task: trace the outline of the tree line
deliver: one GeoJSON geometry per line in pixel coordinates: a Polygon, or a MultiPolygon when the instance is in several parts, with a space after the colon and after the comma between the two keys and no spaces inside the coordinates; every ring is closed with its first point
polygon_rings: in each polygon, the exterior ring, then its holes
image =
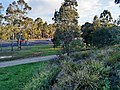
{"type": "MultiPolygon", "coordinates": [[[[55,11],[54,16],[52,19],[54,22],[53,24],[47,24],[47,22],[43,22],[43,20],[42,19],[38,17],[37,19],[33,20],[32,18],[28,17],[27,18],[27,14],[32,8],[23,0],[17,0],[19,1],[15,1],[10,4],[9,5],[5,11],[6,14],[4,15],[1,13],[0,14],[0,38],[2,43],[2,40],[13,40],[17,39],[18,41],[26,39],[27,41],[30,39],[52,38],[53,38],[52,41],[54,45],[54,47],[61,46],[62,46],[63,50],[62,52],[64,53],[68,53],[68,54],[74,50],[71,50],[75,47],[83,46],[83,45],[80,44],[87,44],[85,45],[86,47],[90,46],[97,47],[102,47],[106,45],[109,45],[114,44],[119,42],[119,31],[120,17],[118,17],[118,19],[114,21],[110,12],[111,11],[105,10],[101,13],[99,17],[97,15],[93,18],[93,22],[91,23],[87,22],[83,25],[81,27],[78,23],[79,15],[77,9],[78,4],[76,0],[64,0],[64,1],[61,5],[60,9],[57,11],[55,11]],[[71,46],[73,45],[74,47],[71,46]],[[78,44],[79,42],[79,46],[78,44]]],[[[3,12],[2,11],[3,7],[1,3],[0,5],[0,12],[3,12]]],[[[117,4],[120,3],[120,1],[119,0],[115,0],[116,5],[117,4]]]]}
{"type": "Polygon", "coordinates": [[[3,11],[2,11],[4,7],[4,5],[3,7],[1,2],[0,7],[0,39],[3,40],[11,40],[18,39],[16,38],[18,34],[21,35],[22,39],[36,39],[47,38],[51,38],[53,37],[54,29],[54,24],[48,24],[48,23],[43,21],[42,19],[38,17],[38,18],[34,20],[31,18],[27,16],[28,12],[32,9],[24,0],[17,0],[19,1],[15,1],[10,4],[9,5],[6,10],[3,11]],[[5,15],[2,13],[5,11],[5,15]]]}

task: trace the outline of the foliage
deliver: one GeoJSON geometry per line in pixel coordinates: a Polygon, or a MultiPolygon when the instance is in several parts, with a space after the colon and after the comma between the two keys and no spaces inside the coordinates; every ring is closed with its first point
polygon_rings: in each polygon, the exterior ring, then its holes
{"type": "MultiPolygon", "coordinates": [[[[47,22],[42,22],[44,21],[40,18],[38,18],[34,20],[32,18],[28,17],[27,18],[28,10],[29,12],[32,8],[23,0],[17,0],[19,1],[14,1],[10,4],[9,5],[7,8],[6,6],[5,15],[2,15],[2,13],[0,13],[0,25],[4,28],[3,29],[2,35],[6,36],[5,37],[1,39],[9,40],[12,39],[10,40],[15,40],[16,38],[16,34],[21,33],[22,33],[23,37],[27,42],[30,39],[35,39],[48,38],[52,38],[53,36],[54,30],[55,32],[54,28],[54,24],[47,24],[47,22]],[[2,21],[5,23],[1,23],[2,21]],[[8,30],[5,29],[8,28],[8,30]],[[8,27],[9,25],[9,29],[8,27]]],[[[1,4],[0,8],[0,11],[2,11],[3,6],[1,4]]]]}
{"type": "Polygon", "coordinates": [[[97,15],[95,17],[94,15],[93,22],[93,26],[95,30],[96,30],[96,29],[101,27],[101,22],[97,15]]]}
{"type": "Polygon", "coordinates": [[[71,54],[70,57],[77,61],[77,60],[81,60],[89,58],[91,55],[91,51],[82,51],[80,52],[76,52],[71,54]]]}
{"type": "Polygon", "coordinates": [[[51,64],[47,66],[44,66],[47,68],[45,68],[41,71],[40,69],[36,71],[33,75],[32,79],[24,86],[23,90],[50,90],[51,87],[55,80],[56,75],[57,75],[60,70],[58,67],[59,66],[55,64],[55,61],[51,66],[51,64]]]}
{"type": "Polygon", "coordinates": [[[60,11],[55,11],[54,17],[53,20],[55,21],[56,29],[54,36],[53,41],[55,45],[55,46],[60,45],[61,45],[63,49],[63,53],[67,53],[68,54],[70,53],[70,49],[69,45],[72,40],[77,37],[80,37],[78,36],[79,30],[78,21],[77,19],[79,18],[78,15],[76,7],[77,7],[77,1],[75,0],[74,1],[68,0],[64,0],[64,1],[59,10],[60,11]]]}
{"type": "Polygon", "coordinates": [[[120,3],[120,0],[115,0],[115,3],[118,4],[120,3]]]}
{"type": "Polygon", "coordinates": [[[88,46],[92,44],[91,40],[92,42],[92,34],[94,30],[93,25],[93,24],[86,22],[85,24],[81,26],[82,35],[80,36],[83,38],[83,42],[86,43],[87,47],[88,46]]]}
{"type": "Polygon", "coordinates": [[[59,89],[60,90],[119,90],[120,88],[120,60],[119,62],[120,54],[120,47],[118,46],[107,46],[109,47],[105,47],[100,49],[91,50],[83,52],[88,54],[82,54],[82,52],[73,53],[70,58],[64,58],[64,60],[65,61],[61,62],[62,70],[60,74],[58,75],[57,80],[58,80],[55,84],[54,86],[55,90],[59,89]]]}
{"type": "Polygon", "coordinates": [[[9,4],[8,8],[6,10],[6,14],[5,18],[7,22],[11,25],[16,25],[16,24],[20,25],[20,24],[23,20],[25,16],[23,15],[27,15],[26,14],[30,9],[31,11],[31,7],[23,0],[18,0],[17,2],[15,1],[11,3],[13,4],[9,4]]]}
{"type": "Polygon", "coordinates": [[[104,10],[103,13],[102,12],[99,19],[98,16],[95,16],[93,20],[93,23],[89,23],[87,22],[83,25],[82,25],[81,29],[82,33],[81,37],[83,38],[84,43],[86,43],[86,46],[101,47],[108,45],[118,44],[120,39],[119,38],[119,27],[114,25],[112,22],[112,18],[111,14],[108,10],[104,10]]]}
{"type": "Polygon", "coordinates": [[[83,38],[77,38],[72,41],[71,42],[69,48],[70,46],[70,52],[74,52],[79,51],[84,48],[85,45],[82,39],[83,38]]]}
{"type": "Polygon", "coordinates": [[[113,19],[110,12],[108,10],[104,10],[103,13],[100,14],[100,18],[101,24],[106,25],[109,23],[110,23],[114,20],[113,19]]]}
{"type": "Polygon", "coordinates": [[[119,59],[120,61],[120,53],[119,55],[120,52],[114,52],[115,55],[111,54],[111,56],[107,58],[107,61],[106,61],[108,65],[112,65],[118,62],[120,62],[119,59]]]}
{"type": "Polygon", "coordinates": [[[5,28],[2,26],[0,26],[0,40],[7,40],[8,39],[6,31],[7,33],[7,30],[2,30],[5,28]]]}
{"type": "Polygon", "coordinates": [[[117,40],[117,36],[118,32],[117,30],[112,30],[111,28],[105,29],[107,28],[101,28],[101,29],[94,31],[92,35],[92,45],[94,46],[101,47],[109,45],[113,45],[117,43],[118,43],[119,40],[117,40]]]}
{"type": "Polygon", "coordinates": [[[84,61],[78,64],[78,63],[76,64],[72,62],[66,61],[62,64],[63,70],[64,70],[64,74],[59,78],[56,86],[56,89],[63,90],[99,90],[97,89],[103,90],[104,87],[106,89],[110,87],[105,86],[108,85],[108,86],[110,85],[107,78],[109,75],[110,67],[105,67],[103,62],[92,60],[86,60],[88,61],[84,61]],[[108,83],[106,83],[107,81],[108,83]]]}
{"type": "Polygon", "coordinates": [[[120,15],[117,19],[118,20],[116,20],[113,22],[117,25],[120,25],[120,15]]]}

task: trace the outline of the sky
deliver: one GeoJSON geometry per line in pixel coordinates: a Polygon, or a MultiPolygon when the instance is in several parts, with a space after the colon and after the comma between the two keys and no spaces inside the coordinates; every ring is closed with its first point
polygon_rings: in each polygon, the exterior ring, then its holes
{"type": "MultiPolygon", "coordinates": [[[[78,7],[77,7],[80,19],[79,17],[79,24],[81,25],[85,23],[86,22],[92,22],[94,16],[96,15],[100,16],[101,13],[105,10],[109,10],[111,12],[113,19],[117,19],[120,14],[120,8],[118,4],[117,6],[114,2],[114,0],[77,0],[78,2],[78,7]]],[[[53,23],[52,18],[54,14],[55,9],[58,10],[59,10],[59,9],[61,5],[61,3],[65,0],[25,0],[28,4],[28,5],[32,7],[32,10],[28,12],[28,16],[34,19],[38,18],[39,17],[43,19],[43,21],[47,21],[49,23],[53,23]]],[[[4,11],[8,5],[14,1],[18,1],[16,0],[0,0],[0,4],[1,2],[5,8],[4,7],[4,11]]]]}

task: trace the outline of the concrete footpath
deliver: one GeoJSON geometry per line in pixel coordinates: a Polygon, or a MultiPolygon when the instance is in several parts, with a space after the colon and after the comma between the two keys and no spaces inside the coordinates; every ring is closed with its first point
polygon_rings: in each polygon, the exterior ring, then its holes
{"type": "Polygon", "coordinates": [[[10,61],[0,62],[0,68],[12,66],[18,65],[31,63],[43,61],[47,61],[50,60],[55,59],[59,56],[55,55],[52,55],[48,56],[39,57],[31,58],[21,59],[10,61]]]}

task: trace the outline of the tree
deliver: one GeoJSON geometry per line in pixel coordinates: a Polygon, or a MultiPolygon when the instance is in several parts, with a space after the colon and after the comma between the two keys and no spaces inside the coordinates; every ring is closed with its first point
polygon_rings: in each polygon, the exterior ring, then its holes
{"type": "Polygon", "coordinates": [[[36,32],[35,36],[36,34],[36,38],[41,38],[42,36],[43,23],[43,20],[41,18],[37,18],[36,20],[35,18],[35,22],[34,20],[36,27],[35,31],[36,29],[35,33],[36,32]]]}
{"type": "Polygon", "coordinates": [[[92,37],[92,45],[98,47],[102,47],[110,45],[114,45],[114,44],[118,43],[117,34],[118,36],[118,30],[117,30],[113,28],[99,28],[99,29],[93,32],[92,37]]]}
{"type": "Polygon", "coordinates": [[[95,30],[93,24],[88,22],[85,23],[85,24],[81,26],[82,35],[80,36],[83,38],[83,42],[86,43],[86,46],[90,46],[92,43],[92,34],[95,30]]]}
{"type": "Polygon", "coordinates": [[[115,0],[115,3],[118,4],[120,3],[120,0],[115,0]]]}
{"type": "Polygon", "coordinates": [[[27,17],[23,19],[25,20],[24,21],[22,27],[23,25],[23,29],[22,32],[25,39],[27,39],[27,41],[32,37],[31,34],[32,36],[32,31],[34,22],[32,18],[27,17]]]}
{"type": "MultiPolygon", "coordinates": [[[[31,7],[29,6],[28,5],[24,0],[18,0],[17,2],[15,1],[11,3],[13,4],[9,4],[8,8],[6,10],[6,14],[5,18],[7,22],[12,26],[10,27],[18,26],[19,28],[23,27],[21,25],[22,22],[24,22],[24,18],[28,11],[31,10],[31,7]]],[[[13,32],[11,36],[10,36],[12,41],[11,44],[11,51],[13,51],[13,39],[15,39],[15,34],[16,36],[17,32],[15,33],[13,30],[13,28],[11,28],[12,33],[13,32]]]]}
{"type": "Polygon", "coordinates": [[[107,26],[109,24],[113,22],[113,19],[110,12],[111,11],[105,10],[104,9],[103,13],[100,14],[100,21],[103,26],[107,26]]]}
{"type": "Polygon", "coordinates": [[[43,25],[43,27],[41,31],[42,38],[47,38],[47,30],[48,28],[47,27],[48,25],[46,21],[43,25]]]}
{"type": "Polygon", "coordinates": [[[117,25],[120,25],[120,15],[119,18],[113,22],[117,25]]]}
{"type": "Polygon", "coordinates": [[[63,51],[63,53],[67,53],[69,56],[70,50],[70,46],[69,48],[70,43],[73,39],[78,37],[80,35],[78,34],[80,29],[79,30],[78,21],[78,17],[79,19],[78,13],[76,8],[78,5],[76,0],[64,0],[64,1],[61,6],[59,10],[60,11],[55,11],[54,17],[53,19],[55,22],[56,26],[56,30],[54,35],[53,42],[55,46],[60,45],[62,45],[63,51]]]}
{"type": "Polygon", "coordinates": [[[23,26],[22,30],[22,34],[23,38],[26,40],[27,48],[29,44],[28,42],[29,40],[32,36],[32,31],[34,22],[32,18],[26,17],[25,16],[23,24],[22,26],[23,26]]]}
{"type": "Polygon", "coordinates": [[[7,22],[14,25],[20,25],[20,24],[29,10],[31,10],[31,6],[30,8],[27,3],[23,0],[20,0],[16,2],[15,1],[11,3],[13,4],[9,4],[8,8],[6,10],[6,16],[5,17],[7,22]]]}
{"type": "Polygon", "coordinates": [[[49,24],[47,29],[48,31],[47,30],[48,38],[53,38],[53,37],[55,30],[54,24],[49,24]]]}
{"type": "Polygon", "coordinates": [[[99,20],[98,16],[94,16],[93,21],[93,23],[89,23],[87,22],[83,25],[82,25],[81,29],[82,33],[81,37],[83,38],[84,43],[86,43],[86,46],[90,46],[101,47],[108,45],[116,44],[118,41],[118,31],[115,27],[114,29],[112,24],[112,27],[110,26],[111,24],[109,24],[109,18],[107,16],[109,15],[105,15],[102,13],[100,17],[102,18],[100,19],[99,20]]]}
{"type": "Polygon", "coordinates": [[[93,23],[94,29],[100,28],[101,26],[101,22],[97,15],[95,15],[93,19],[93,23]]]}

